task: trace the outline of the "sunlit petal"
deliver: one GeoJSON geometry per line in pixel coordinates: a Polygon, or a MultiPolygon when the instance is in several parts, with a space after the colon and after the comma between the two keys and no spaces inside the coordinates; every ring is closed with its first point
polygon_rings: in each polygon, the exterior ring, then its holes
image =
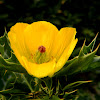
{"type": "Polygon", "coordinates": [[[63,52],[66,47],[70,44],[73,39],[74,37],[75,39],[76,29],[75,28],[67,27],[63,28],[62,28],[57,35],[54,42],[54,46],[52,50],[52,55],[58,59],[63,52]],[[55,46],[56,46],[56,47],[55,48],[55,46]]]}
{"type": "Polygon", "coordinates": [[[56,62],[55,63],[55,59],[51,60],[51,61],[46,63],[40,64],[33,63],[29,61],[24,57],[22,57],[23,61],[25,65],[25,67],[29,74],[30,74],[36,77],[41,78],[47,76],[52,76],[54,74],[56,62]]]}
{"type": "Polygon", "coordinates": [[[59,32],[58,29],[54,25],[48,22],[44,21],[39,21],[31,24],[22,23],[18,23],[13,26],[12,27],[8,33],[8,37],[10,41],[11,47],[14,53],[21,64],[27,71],[29,74],[39,78],[42,78],[47,76],[51,77],[53,76],[55,72],[59,71],[64,65],[70,56],[78,40],[79,39],[75,39],[76,31],[76,29],[74,28],[68,27],[62,28],[59,32]]]}
{"type": "Polygon", "coordinates": [[[52,24],[48,22],[44,21],[37,21],[39,22],[35,22],[31,24],[26,28],[24,34],[25,32],[24,36],[27,48],[28,47],[31,53],[32,51],[33,55],[37,50],[39,46],[44,46],[45,47],[47,52],[51,51],[50,50],[50,46],[51,47],[54,40],[55,35],[57,35],[58,31],[58,29],[52,24]]]}
{"type": "MultiPolygon", "coordinates": [[[[14,52],[17,48],[17,50],[20,54],[21,55],[26,55],[27,53],[24,42],[23,33],[25,29],[28,25],[29,24],[23,23],[18,23],[13,26],[12,27],[10,30],[10,32],[8,32],[8,36],[11,44],[11,46],[14,52]]],[[[15,53],[15,55],[16,55],[16,54],[15,53]]]]}
{"type": "Polygon", "coordinates": [[[79,39],[74,39],[66,48],[63,53],[59,59],[57,63],[55,72],[59,71],[64,65],[70,56],[74,49],[78,40],[79,39]]]}

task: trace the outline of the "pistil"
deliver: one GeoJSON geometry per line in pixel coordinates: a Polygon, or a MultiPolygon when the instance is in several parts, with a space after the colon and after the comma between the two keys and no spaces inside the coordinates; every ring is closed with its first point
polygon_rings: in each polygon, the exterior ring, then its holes
{"type": "Polygon", "coordinates": [[[44,46],[40,46],[39,45],[38,50],[34,56],[34,59],[37,64],[41,64],[47,62],[49,60],[46,52],[46,48],[44,46]]]}

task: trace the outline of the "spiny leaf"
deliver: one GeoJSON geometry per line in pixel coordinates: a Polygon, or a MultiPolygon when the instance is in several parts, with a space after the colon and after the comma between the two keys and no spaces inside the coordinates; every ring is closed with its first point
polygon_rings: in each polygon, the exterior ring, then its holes
{"type": "Polygon", "coordinates": [[[84,83],[93,82],[91,81],[76,81],[78,82],[74,82],[67,85],[63,88],[64,91],[70,88],[72,88],[80,85],[84,83]]]}
{"type": "Polygon", "coordinates": [[[3,36],[0,37],[0,43],[2,50],[2,52],[0,49],[0,52],[5,59],[6,57],[6,59],[10,57],[11,55],[11,49],[9,45],[9,42],[7,37],[7,33],[5,32],[3,36]]]}
{"type": "Polygon", "coordinates": [[[11,62],[6,61],[0,54],[0,68],[12,71],[17,72],[23,73],[27,73],[25,69],[19,64],[11,62]]]}
{"type": "MultiPolygon", "coordinates": [[[[70,92],[65,92],[65,95],[62,97],[66,98],[69,97],[67,96],[77,91],[79,89],[75,89],[77,90],[74,90],[70,92]]],[[[76,99],[75,98],[75,100],[76,100],[76,99]]]]}
{"type": "Polygon", "coordinates": [[[45,84],[47,88],[48,86],[48,89],[51,89],[52,87],[52,78],[48,77],[44,78],[42,80],[45,84]]]}
{"type": "Polygon", "coordinates": [[[79,57],[84,56],[84,54],[86,54],[93,51],[94,46],[98,35],[98,32],[97,34],[90,44],[87,46],[85,45],[86,39],[84,42],[79,54],[79,57]]]}
{"type": "Polygon", "coordinates": [[[27,73],[25,69],[20,65],[17,59],[13,53],[11,51],[10,44],[9,46],[9,41],[7,36],[7,32],[5,32],[3,36],[0,37],[0,69],[2,69],[3,71],[3,69],[12,71],[22,73],[27,73]]]}
{"type": "Polygon", "coordinates": [[[0,51],[1,55],[4,55],[4,45],[1,45],[0,43],[0,51]]]}
{"type": "Polygon", "coordinates": [[[66,67],[62,68],[60,71],[55,74],[55,76],[57,76],[61,75],[59,76],[67,74],[68,75],[69,74],[70,75],[75,73],[78,72],[85,70],[89,67],[90,63],[93,62],[93,58],[95,55],[98,49],[98,48],[93,52],[88,54],[81,57],[77,57],[75,60],[66,67]]]}
{"type": "MultiPolygon", "coordinates": [[[[89,71],[100,67],[100,56],[95,56],[93,59],[93,60],[90,64],[86,71],[89,71]]],[[[85,71],[84,68],[83,71],[85,71]]]]}
{"type": "Polygon", "coordinates": [[[12,51],[11,53],[11,57],[7,59],[6,60],[6,61],[15,63],[19,63],[18,59],[16,57],[12,51]]]}
{"type": "Polygon", "coordinates": [[[3,89],[4,90],[11,88],[13,88],[16,81],[16,77],[14,73],[9,71],[6,71],[3,77],[2,78],[4,84],[3,89]]]}
{"type": "Polygon", "coordinates": [[[92,52],[91,47],[93,49],[97,36],[96,34],[96,36],[92,42],[87,46],[85,44],[85,40],[84,43],[80,51],[79,56],[78,56],[71,60],[67,62],[65,66],[59,71],[57,73],[56,72],[54,76],[58,76],[65,75],[65,74],[69,75],[79,72],[88,70],[90,68],[91,70],[92,68],[92,67],[96,68],[96,67],[100,67],[98,65],[99,65],[99,61],[97,65],[98,66],[94,67],[93,65],[96,64],[96,60],[94,63],[93,59],[94,61],[94,57],[99,47],[99,44],[97,48],[95,48],[97,49],[92,52]],[[91,68],[89,67],[91,66],[91,68]]]}
{"type": "Polygon", "coordinates": [[[20,93],[24,93],[26,92],[22,92],[22,91],[18,89],[12,89],[14,88],[10,89],[0,91],[1,94],[13,94],[20,93]]]}
{"type": "Polygon", "coordinates": [[[59,92],[60,88],[60,83],[58,79],[58,83],[56,87],[56,96],[59,92]]]}

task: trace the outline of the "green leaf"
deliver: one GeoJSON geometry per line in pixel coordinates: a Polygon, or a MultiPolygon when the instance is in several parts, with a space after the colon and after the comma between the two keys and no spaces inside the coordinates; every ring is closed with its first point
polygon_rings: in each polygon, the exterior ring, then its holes
{"type": "Polygon", "coordinates": [[[42,80],[45,84],[47,88],[51,90],[52,86],[52,78],[48,77],[44,78],[42,78],[42,80]]]}
{"type": "Polygon", "coordinates": [[[84,83],[93,82],[91,81],[76,81],[78,82],[74,82],[67,85],[63,88],[64,91],[70,88],[72,88],[80,85],[84,83]]]}
{"type": "Polygon", "coordinates": [[[56,87],[56,94],[57,96],[60,90],[60,83],[58,79],[58,83],[56,87]]]}
{"type": "Polygon", "coordinates": [[[12,94],[10,98],[6,100],[28,100],[26,95],[24,94],[12,94]]]}
{"type": "Polygon", "coordinates": [[[44,92],[44,93],[49,95],[50,98],[53,93],[52,82],[52,78],[48,77],[46,77],[41,79],[45,84],[45,85],[44,87],[41,83],[41,88],[44,92]]]}
{"type": "Polygon", "coordinates": [[[19,63],[19,62],[15,55],[11,52],[11,57],[7,59],[5,60],[9,62],[19,63]]]}
{"type": "MultiPolygon", "coordinates": [[[[28,85],[29,83],[31,87],[31,83],[33,79],[30,75],[25,75],[25,78],[22,77],[22,74],[18,73],[17,73],[6,71],[2,78],[1,79],[3,82],[2,88],[3,87],[0,92],[0,94],[2,94],[6,96],[6,98],[8,94],[10,96],[7,98],[14,98],[16,95],[16,99],[17,97],[20,98],[24,98],[25,97],[26,98],[26,93],[30,93],[31,91],[29,89],[28,85]],[[26,77],[27,79],[28,80],[25,79],[26,77]]],[[[30,97],[29,94],[27,97],[30,97]]]]}
{"type": "Polygon", "coordinates": [[[14,85],[16,81],[16,77],[14,73],[9,71],[6,71],[2,79],[4,81],[4,85],[3,90],[9,89],[14,87],[14,85]]]}
{"type": "Polygon", "coordinates": [[[62,100],[60,98],[54,95],[53,95],[51,100],[62,100]]]}
{"type": "Polygon", "coordinates": [[[71,63],[66,67],[62,68],[59,72],[57,72],[55,76],[60,76],[58,75],[62,76],[60,75],[66,75],[64,74],[70,75],[84,70],[88,70],[87,69],[89,66],[92,61],[93,63],[93,59],[98,49],[98,48],[93,52],[88,54],[81,57],[78,57],[71,63]]]}
{"type": "Polygon", "coordinates": [[[98,35],[98,32],[97,34],[90,44],[87,46],[85,45],[86,39],[84,42],[79,54],[80,58],[82,56],[85,56],[83,55],[93,51],[94,46],[98,35]]]}
{"type": "MultiPolygon", "coordinates": [[[[89,71],[100,67],[100,56],[95,56],[93,59],[93,60],[88,67],[86,71],[89,71]]],[[[83,71],[85,71],[84,68],[83,71]]]]}
{"type": "Polygon", "coordinates": [[[9,62],[0,55],[0,68],[12,71],[22,73],[27,73],[25,69],[19,64],[11,62],[9,62]]]}
{"type": "MultiPolygon", "coordinates": [[[[68,97],[71,93],[72,94],[78,90],[76,88],[76,90],[69,92],[65,92],[65,95],[63,97],[68,99],[68,97]]],[[[76,100],[78,99],[73,99],[76,100]]]]}
{"type": "Polygon", "coordinates": [[[30,90],[32,94],[34,91],[31,85],[27,79],[24,74],[21,74],[22,77],[25,83],[28,87],[30,90]]]}
{"type": "Polygon", "coordinates": [[[21,87],[23,91],[34,93],[38,91],[39,91],[40,86],[41,82],[41,80],[32,76],[27,73],[28,74],[15,73],[16,77],[17,77],[16,84],[19,85],[21,85],[17,87],[23,86],[21,87]],[[25,88],[22,88],[23,87],[25,88]]]}
{"type": "Polygon", "coordinates": [[[0,50],[1,48],[0,52],[3,57],[7,59],[8,58],[11,56],[11,50],[7,36],[7,35],[6,31],[3,36],[0,37],[0,50]]]}
{"type": "Polygon", "coordinates": [[[97,35],[92,42],[87,46],[85,45],[85,41],[80,51],[79,56],[78,56],[71,60],[67,62],[65,66],[59,71],[56,73],[55,72],[55,76],[59,76],[67,74],[68,75],[70,75],[78,72],[85,71],[87,70],[87,72],[90,67],[91,71],[94,66],[94,68],[98,67],[99,67],[99,59],[98,57],[98,61],[94,59],[96,59],[95,56],[96,53],[99,47],[99,44],[97,48],[95,48],[97,49],[92,52],[92,50],[94,46],[96,39],[97,35]],[[95,65],[97,61],[97,66],[95,67],[95,65]]]}
{"type": "Polygon", "coordinates": [[[26,92],[22,92],[22,91],[18,89],[12,89],[14,88],[10,89],[0,91],[1,94],[14,94],[18,93],[21,94],[19,93],[24,93],[26,92]]]}
{"type": "MultiPolygon", "coordinates": [[[[17,98],[24,98],[26,97],[25,92],[24,92],[19,89],[15,89],[11,88],[13,89],[8,89],[0,91],[0,94],[5,95],[3,96],[7,97],[7,100],[8,100],[9,97],[9,100],[11,99],[12,100],[18,100],[18,99],[14,99],[15,95],[16,97],[17,98]]],[[[25,100],[27,99],[24,99],[25,100]]],[[[21,99],[21,100],[22,100],[22,99],[21,99]]]]}
{"type": "MultiPolygon", "coordinates": [[[[4,95],[6,98],[8,100],[10,99],[13,100],[12,97],[16,96],[16,98],[19,97],[21,98],[23,94],[24,96],[26,92],[29,92],[27,91],[23,91],[21,88],[21,83],[19,87],[20,87],[19,89],[17,83],[16,85],[17,81],[17,78],[14,72],[7,71],[4,73],[5,74],[1,76],[3,77],[0,77],[2,81],[3,85],[2,84],[2,89],[0,90],[0,94],[4,95]]],[[[24,88],[26,89],[26,85],[24,88]]],[[[0,84],[0,86],[1,86],[1,85],[0,84]]],[[[24,86],[24,85],[23,84],[23,86],[24,86]]]]}
{"type": "Polygon", "coordinates": [[[1,45],[0,43],[0,51],[1,55],[4,55],[4,45],[1,45]]]}
{"type": "Polygon", "coordinates": [[[39,91],[40,86],[41,82],[42,81],[38,78],[34,78],[34,88],[33,86],[34,91],[39,91]]]}
{"type": "Polygon", "coordinates": [[[0,90],[5,90],[6,89],[13,88],[16,81],[16,78],[14,73],[12,72],[10,72],[6,70],[5,71],[3,70],[2,69],[3,73],[2,74],[0,73],[2,76],[0,78],[0,82],[1,86],[0,84],[0,90]],[[2,83],[2,84],[1,85],[1,83],[2,83]]]}
{"type": "Polygon", "coordinates": [[[47,96],[46,96],[42,99],[40,100],[62,100],[60,98],[54,95],[50,98],[47,96]]]}
{"type": "Polygon", "coordinates": [[[19,63],[17,59],[14,54],[13,54],[11,50],[9,41],[7,36],[7,32],[5,31],[4,35],[0,37],[0,50],[1,56],[7,60],[7,61],[19,63]]]}
{"type": "Polygon", "coordinates": [[[39,100],[49,100],[49,98],[50,97],[46,96],[42,99],[39,100]]]}

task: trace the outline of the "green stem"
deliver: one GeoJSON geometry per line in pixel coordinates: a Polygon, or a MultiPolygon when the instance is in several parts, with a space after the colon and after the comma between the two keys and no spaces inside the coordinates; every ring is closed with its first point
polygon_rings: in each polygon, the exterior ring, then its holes
{"type": "Polygon", "coordinates": [[[23,73],[22,76],[24,80],[28,86],[31,91],[32,94],[34,91],[29,83],[23,73]]]}

